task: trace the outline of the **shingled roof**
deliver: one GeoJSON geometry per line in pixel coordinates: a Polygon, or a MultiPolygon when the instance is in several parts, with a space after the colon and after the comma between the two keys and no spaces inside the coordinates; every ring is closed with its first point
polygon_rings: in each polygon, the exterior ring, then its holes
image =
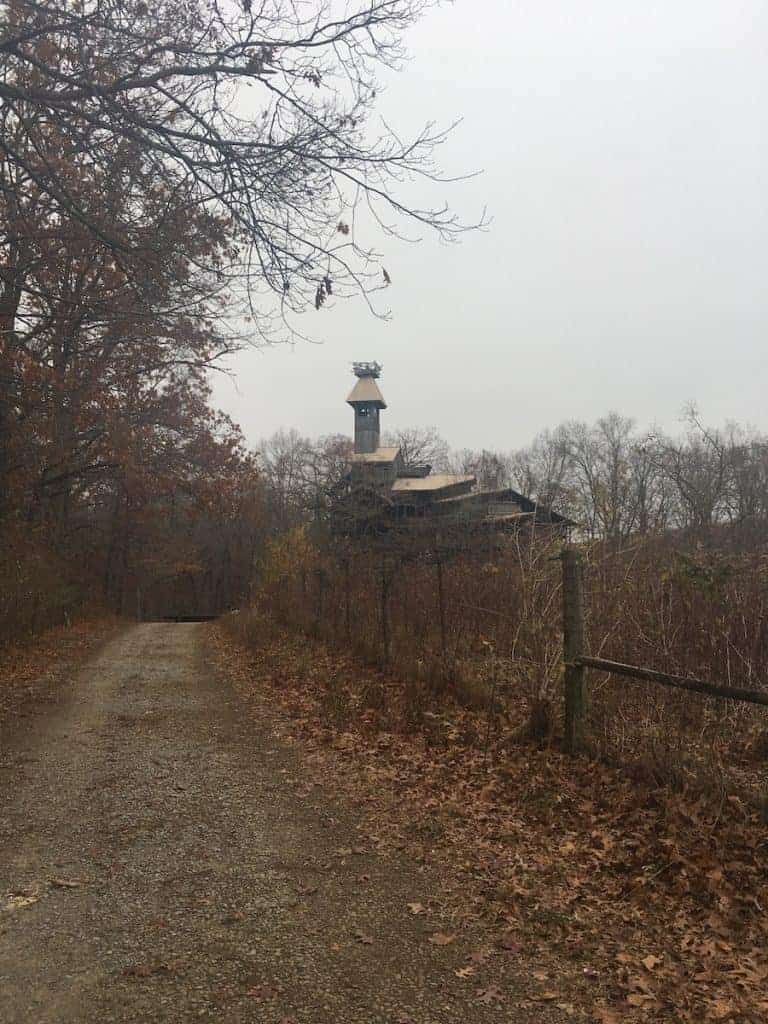
{"type": "Polygon", "coordinates": [[[392,487],[392,491],[403,492],[433,492],[457,486],[472,485],[476,482],[476,477],[472,475],[455,475],[444,473],[437,473],[422,477],[403,477],[396,479],[392,487]]]}
{"type": "Polygon", "coordinates": [[[346,400],[348,404],[353,405],[359,402],[371,402],[376,404],[381,410],[387,407],[377,383],[373,377],[369,376],[365,376],[359,378],[346,400]]]}
{"type": "Polygon", "coordinates": [[[400,452],[399,446],[386,446],[377,448],[375,452],[361,453],[355,453],[350,456],[350,461],[354,464],[371,464],[380,463],[385,464],[395,462],[400,452]]]}

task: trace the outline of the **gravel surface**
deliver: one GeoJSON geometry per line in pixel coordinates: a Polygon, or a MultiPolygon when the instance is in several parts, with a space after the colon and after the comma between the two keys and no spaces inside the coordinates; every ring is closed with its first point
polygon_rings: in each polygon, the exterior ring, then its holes
{"type": "Polygon", "coordinates": [[[441,922],[408,912],[408,902],[427,902],[437,882],[411,862],[380,858],[355,828],[355,812],[320,796],[310,805],[293,791],[302,774],[298,752],[279,743],[266,720],[256,728],[239,710],[235,697],[207,669],[199,624],[150,623],[136,626],[109,644],[78,675],[61,706],[40,711],[0,754],[0,1023],[5,1024],[206,1020],[276,1024],[445,1024],[463,1021],[566,1021],[554,1006],[521,1006],[514,994],[514,977],[496,977],[497,990],[455,975],[474,948],[464,935],[444,947],[429,941],[441,922]]]}

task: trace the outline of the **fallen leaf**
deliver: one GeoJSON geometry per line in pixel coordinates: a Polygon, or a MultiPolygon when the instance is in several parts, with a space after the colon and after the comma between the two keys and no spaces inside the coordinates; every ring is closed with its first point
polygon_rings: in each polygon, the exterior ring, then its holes
{"type": "Polygon", "coordinates": [[[464,980],[472,976],[475,972],[475,968],[472,966],[468,966],[454,970],[454,975],[463,980],[464,980]]]}
{"type": "Polygon", "coordinates": [[[598,1024],[621,1024],[621,1018],[618,1013],[605,1007],[601,1007],[594,1011],[597,1023],[598,1024]]]}
{"type": "Polygon", "coordinates": [[[37,890],[29,889],[21,889],[11,891],[6,894],[5,901],[2,909],[10,912],[33,904],[40,899],[40,894],[37,890]]]}
{"type": "Polygon", "coordinates": [[[363,931],[358,931],[354,933],[356,938],[359,943],[366,945],[372,945],[374,941],[373,937],[362,932],[363,931]]]}
{"type": "Polygon", "coordinates": [[[418,902],[408,903],[407,905],[409,910],[411,914],[416,915],[420,914],[424,912],[425,908],[422,904],[418,902]]]}
{"type": "Polygon", "coordinates": [[[482,1003],[489,1005],[496,1001],[500,1002],[504,1000],[504,994],[496,985],[491,985],[484,988],[478,989],[476,993],[477,1000],[482,1003]]]}
{"type": "Polygon", "coordinates": [[[430,936],[428,941],[433,944],[439,946],[446,946],[455,941],[457,935],[441,932],[437,932],[430,936]]]}
{"type": "Polygon", "coordinates": [[[662,959],[653,955],[648,955],[641,961],[647,970],[651,971],[657,966],[663,962],[662,959]]]}
{"type": "Polygon", "coordinates": [[[626,1000],[629,1005],[636,1007],[648,1007],[649,1004],[655,1004],[656,1000],[652,995],[640,993],[630,993],[626,1000]]]}
{"type": "Polygon", "coordinates": [[[51,878],[50,883],[53,887],[63,888],[76,888],[80,887],[84,884],[82,880],[75,879],[51,878]]]}
{"type": "Polygon", "coordinates": [[[176,972],[181,964],[179,960],[155,963],[143,963],[130,966],[124,969],[122,974],[127,977],[148,977],[155,974],[164,972],[171,973],[176,972]]]}
{"type": "Polygon", "coordinates": [[[149,964],[141,964],[128,967],[123,970],[123,975],[127,977],[146,977],[156,972],[157,967],[149,964]]]}
{"type": "Polygon", "coordinates": [[[507,934],[498,939],[498,943],[499,947],[510,953],[519,953],[522,949],[521,943],[515,939],[513,935],[507,934]]]}
{"type": "Polygon", "coordinates": [[[280,993],[280,989],[273,985],[267,984],[261,984],[247,991],[245,995],[260,1000],[271,999],[280,993]]]}

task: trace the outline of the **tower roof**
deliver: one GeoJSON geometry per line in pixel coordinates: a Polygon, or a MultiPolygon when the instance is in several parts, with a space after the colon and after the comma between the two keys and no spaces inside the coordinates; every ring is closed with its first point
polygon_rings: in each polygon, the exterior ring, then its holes
{"type": "Polygon", "coordinates": [[[393,464],[397,459],[400,453],[399,447],[395,446],[378,447],[374,452],[353,453],[350,457],[351,464],[393,464]]]}
{"type": "Polygon", "coordinates": [[[359,376],[354,387],[347,398],[347,403],[353,406],[357,403],[375,403],[379,409],[384,409],[387,407],[375,378],[372,376],[364,375],[366,376],[359,376]]]}

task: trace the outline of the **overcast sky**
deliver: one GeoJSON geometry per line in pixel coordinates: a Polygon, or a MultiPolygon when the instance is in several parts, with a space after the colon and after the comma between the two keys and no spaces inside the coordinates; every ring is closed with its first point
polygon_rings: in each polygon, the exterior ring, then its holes
{"type": "Polygon", "coordinates": [[[428,237],[418,246],[386,242],[384,263],[394,282],[385,295],[392,321],[379,322],[358,302],[307,314],[306,328],[325,343],[244,352],[231,362],[237,380],[217,379],[214,399],[241,424],[251,443],[283,426],[311,435],[352,431],[351,410],[343,402],[352,384],[350,361],[376,359],[384,364],[381,386],[388,404],[383,427],[435,425],[453,447],[510,449],[527,444],[539,430],[573,418],[592,420],[611,409],[676,432],[683,404],[694,399],[710,424],[734,418],[768,430],[767,378],[768,272],[768,0],[665,0],[659,3],[624,0],[459,0],[428,15],[408,37],[412,62],[388,87],[381,109],[389,121],[405,129],[425,120],[464,119],[439,156],[448,172],[483,169],[483,176],[435,191],[469,220],[487,204],[492,226],[447,248],[428,237]]]}

